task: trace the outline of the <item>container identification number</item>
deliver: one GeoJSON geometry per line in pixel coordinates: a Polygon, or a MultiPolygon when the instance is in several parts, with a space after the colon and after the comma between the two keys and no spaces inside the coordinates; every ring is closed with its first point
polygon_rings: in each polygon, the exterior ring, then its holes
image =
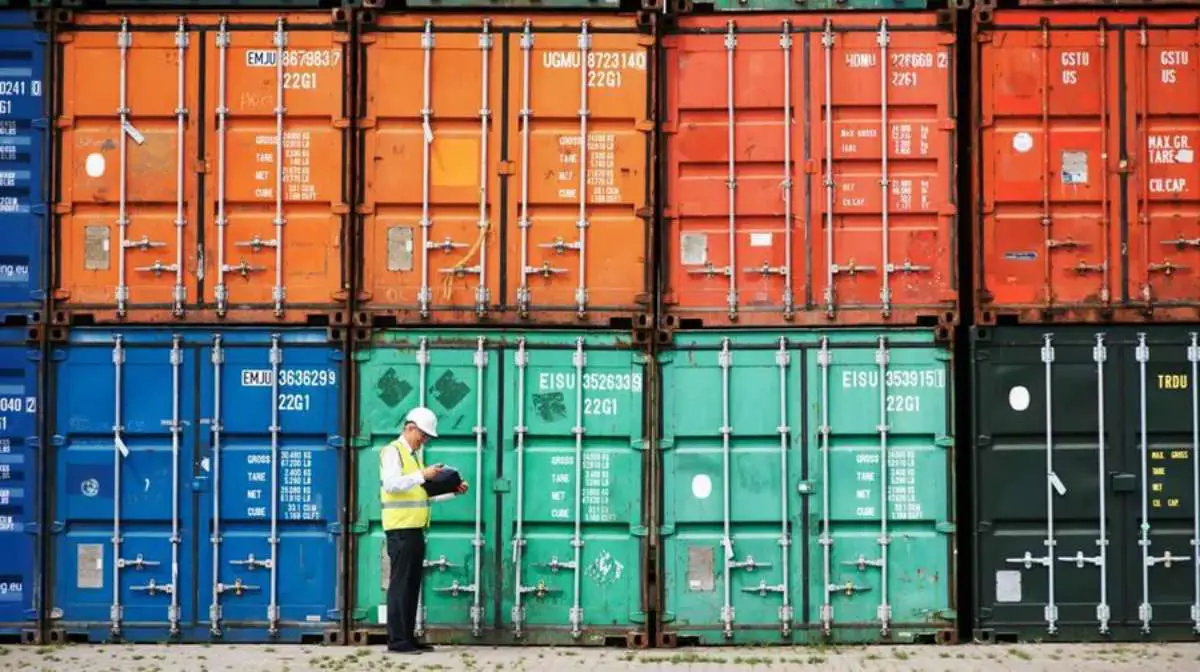
{"type": "MultiPolygon", "coordinates": [[[[633,70],[645,71],[647,61],[645,51],[588,51],[587,56],[587,87],[592,88],[620,88],[623,84],[624,71],[633,70]]],[[[580,69],[583,62],[579,51],[548,51],[543,54],[542,64],[545,69],[580,69]]]]}
{"type": "MultiPolygon", "coordinates": [[[[892,52],[888,62],[891,68],[890,81],[892,87],[911,88],[919,86],[919,70],[940,69],[947,69],[949,65],[949,54],[945,51],[937,52],[892,52]]],[[[868,69],[877,67],[879,61],[875,52],[850,52],[845,55],[845,64],[852,69],[868,69]]]]}
{"type": "MultiPolygon", "coordinates": [[[[943,388],[945,384],[945,371],[941,369],[891,369],[886,372],[885,383],[887,388],[943,388]]],[[[876,388],[879,384],[879,372],[875,370],[852,370],[842,372],[842,385],[843,389],[862,388],[876,388]]]]}
{"type": "Polygon", "coordinates": [[[28,95],[35,96],[41,96],[41,82],[36,80],[31,81],[21,80],[0,80],[0,96],[24,96],[28,95]]]}
{"type": "MultiPolygon", "coordinates": [[[[604,373],[585,373],[583,377],[583,389],[598,391],[627,391],[640,392],[642,388],[642,377],[640,373],[626,373],[622,374],[604,373]]],[[[545,372],[539,374],[539,391],[575,390],[576,375],[572,373],[565,373],[545,372]]]]}
{"type": "Polygon", "coordinates": [[[1063,69],[1061,75],[1063,84],[1069,85],[1073,85],[1077,84],[1079,80],[1078,69],[1090,67],[1090,52],[1084,51],[1066,51],[1061,54],[1060,62],[1063,69]]]}
{"type": "Polygon", "coordinates": [[[33,396],[25,397],[0,397],[0,413],[37,413],[37,398],[33,396]]]}
{"type": "Polygon", "coordinates": [[[1188,374],[1157,374],[1158,389],[1163,390],[1183,390],[1188,389],[1188,374]]]}
{"type": "Polygon", "coordinates": [[[1165,50],[1160,53],[1161,77],[1162,84],[1174,84],[1178,81],[1176,67],[1189,65],[1189,52],[1182,50],[1165,50]]]}
{"type": "MultiPolygon", "coordinates": [[[[317,49],[313,50],[284,50],[283,67],[338,67],[341,63],[341,51],[336,49],[317,49]]],[[[274,68],[278,65],[278,52],[274,50],[246,50],[246,67],[274,68]]]]}
{"type": "MultiPolygon", "coordinates": [[[[282,369],[280,373],[280,385],[286,387],[322,387],[335,386],[337,382],[337,374],[335,370],[327,369],[282,369]]],[[[269,369],[262,370],[244,369],[241,375],[241,384],[245,387],[271,387],[273,383],[274,371],[269,369]]]]}

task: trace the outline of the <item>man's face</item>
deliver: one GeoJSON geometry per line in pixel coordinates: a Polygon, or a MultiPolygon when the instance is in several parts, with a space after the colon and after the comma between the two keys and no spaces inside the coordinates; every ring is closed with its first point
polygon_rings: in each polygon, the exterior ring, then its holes
{"type": "Polygon", "coordinates": [[[430,438],[413,423],[408,423],[405,430],[405,437],[411,448],[415,451],[420,450],[428,441],[430,438]]]}

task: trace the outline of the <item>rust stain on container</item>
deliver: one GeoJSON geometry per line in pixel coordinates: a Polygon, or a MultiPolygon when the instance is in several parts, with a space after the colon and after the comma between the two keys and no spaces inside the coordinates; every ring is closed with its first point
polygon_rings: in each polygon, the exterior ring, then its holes
{"type": "Polygon", "coordinates": [[[337,324],[346,320],[344,233],[349,215],[346,192],[348,33],[326,13],[79,13],[61,32],[59,183],[55,319],[60,322],[167,321],[171,320],[337,324]]]}
{"type": "Polygon", "coordinates": [[[1194,11],[1073,11],[998,10],[989,24],[977,24],[978,68],[975,178],[980,210],[975,249],[978,295],[976,308],[978,324],[1014,321],[1194,321],[1200,318],[1200,167],[1195,154],[1200,144],[1200,59],[1194,11]]]}
{"type": "Polygon", "coordinates": [[[952,324],[956,322],[954,37],[952,28],[939,25],[935,13],[906,14],[811,16],[801,14],[740,16],[735,23],[716,16],[682,18],[664,39],[667,89],[664,127],[666,178],[664,252],[667,326],[825,324],[952,324]]]}
{"type": "Polygon", "coordinates": [[[458,13],[426,13],[416,16],[382,14],[364,22],[360,100],[363,196],[360,207],[361,280],[355,320],[365,326],[411,321],[622,325],[646,319],[651,279],[648,252],[650,190],[653,42],[648,28],[625,16],[482,16],[458,13]]]}

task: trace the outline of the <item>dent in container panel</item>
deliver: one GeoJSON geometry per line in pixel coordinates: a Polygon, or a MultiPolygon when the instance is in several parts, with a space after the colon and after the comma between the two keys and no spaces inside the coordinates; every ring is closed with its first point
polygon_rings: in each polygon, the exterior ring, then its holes
{"type": "Polygon", "coordinates": [[[1186,11],[1080,13],[1067,11],[997,10],[991,23],[977,24],[979,71],[976,180],[980,201],[980,223],[976,238],[977,322],[983,324],[1034,321],[1194,321],[1200,318],[1200,226],[1200,164],[1194,155],[1200,142],[1200,52],[1195,43],[1195,15],[1186,11]]]}
{"type": "Polygon", "coordinates": [[[667,326],[823,324],[954,324],[957,320],[955,231],[954,32],[932,13],[905,14],[751,15],[732,23],[714,16],[685,16],[664,38],[667,84],[664,130],[666,174],[663,307],[667,326]]]}
{"type": "Polygon", "coordinates": [[[54,309],[58,323],[190,320],[335,323],[345,320],[344,225],[349,213],[346,193],[348,34],[340,9],[331,20],[326,13],[76,13],[60,28],[59,193],[54,309]]]}
{"type": "Polygon", "coordinates": [[[379,504],[379,452],[398,436],[404,415],[416,405],[426,405],[439,415],[439,437],[421,452],[425,464],[441,462],[456,468],[473,487],[467,496],[434,503],[417,631],[435,642],[601,645],[614,643],[643,647],[646,642],[645,508],[646,464],[643,439],[645,361],[626,338],[607,332],[542,332],[523,335],[499,331],[376,331],[355,354],[359,375],[354,507],[355,619],[350,635],[356,645],[380,639],[386,622],[387,558],[379,504]]]}
{"type": "Polygon", "coordinates": [[[39,421],[41,398],[39,370],[41,359],[38,344],[27,342],[25,330],[19,327],[2,327],[0,331],[0,548],[5,549],[0,555],[0,641],[30,643],[38,641],[39,615],[41,606],[40,499],[41,485],[39,452],[41,448],[39,421]]]}
{"type": "Polygon", "coordinates": [[[673,348],[658,354],[664,391],[662,442],[662,612],[674,618],[660,624],[660,646],[784,643],[950,642],[955,640],[954,453],[950,354],[929,329],[873,330],[833,330],[677,332],[673,348]]]}
{"type": "Polygon", "coordinates": [[[50,545],[49,603],[52,641],[199,642],[340,641],[343,470],[341,447],[343,348],[323,330],[183,329],[134,328],[116,330],[75,328],[53,346],[55,401],[51,422],[54,449],[50,515],[59,522],[50,545]]]}
{"type": "Polygon", "coordinates": [[[33,11],[0,9],[0,42],[5,46],[0,55],[0,323],[20,324],[40,321],[45,300],[46,214],[47,117],[48,99],[43,92],[49,54],[47,29],[44,24],[36,23],[33,11]]]}
{"type": "Polygon", "coordinates": [[[973,328],[975,465],[974,486],[976,543],[974,577],[976,637],[990,641],[1193,640],[1200,629],[1200,427],[1196,382],[1200,357],[1199,335],[1186,326],[1043,325],[973,328]]]}
{"type": "Polygon", "coordinates": [[[399,321],[574,324],[644,326],[652,283],[647,247],[650,234],[653,36],[631,16],[476,16],[456,14],[393,15],[362,14],[361,150],[363,190],[359,207],[362,265],[356,319],[361,324],[393,325],[399,321]]]}

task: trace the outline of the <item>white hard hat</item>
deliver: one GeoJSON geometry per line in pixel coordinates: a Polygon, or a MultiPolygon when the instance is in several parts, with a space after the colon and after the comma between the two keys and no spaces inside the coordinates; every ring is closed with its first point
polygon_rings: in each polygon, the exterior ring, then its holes
{"type": "Polygon", "coordinates": [[[415,424],[417,428],[427,435],[434,438],[438,437],[437,430],[437,417],[431,410],[425,407],[416,407],[409,412],[405,419],[406,423],[410,422],[415,424]]]}

